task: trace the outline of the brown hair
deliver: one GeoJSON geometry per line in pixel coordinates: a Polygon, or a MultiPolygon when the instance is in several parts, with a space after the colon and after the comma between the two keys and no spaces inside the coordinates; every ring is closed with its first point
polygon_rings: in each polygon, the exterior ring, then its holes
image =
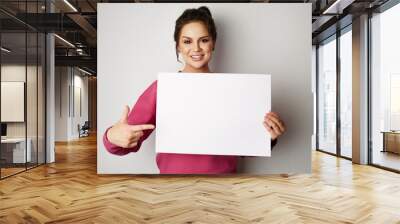
{"type": "Polygon", "coordinates": [[[191,22],[198,21],[202,22],[207,28],[208,31],[211,36],[214,43],[216,42],[217,35],[216,28],[215,24],[210,11],[206,6],[202,6],[198,8],[186,9],[182,14],[176,21],[174,34],[174,38],[176,45],[176,51],[177,61],[180,62],[177,48],[178,48],[180,34],[183,27],[185,25],[191,22]]]}

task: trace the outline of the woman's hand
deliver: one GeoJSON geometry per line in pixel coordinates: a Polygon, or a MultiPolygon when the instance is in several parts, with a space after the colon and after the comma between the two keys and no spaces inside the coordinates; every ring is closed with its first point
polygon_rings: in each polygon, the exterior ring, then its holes
{"type": "Polygon", "coordinates": [[[266,129],[270,134],[271,136],[271,140],[275,140],[277,138],[285,132],[285,126],[283,122],[280,118],[278,114],[274,112],[270,112],[266,114],[265,113],[263,124],[266,129]]]}
{"type": "Polygon", "coordinates": [[[128,106],[125,106],[123,114],[120,120],[109,129],[107,133],[107,137],[109,141],[113,144],[123,148],[131,148],[136,146],[141,136],[143,136],[143,130],[153,129],[156,127],[155,126],[151,124],[135,125],[129,125],[128,122],[128,115],[130,110],[128,106]]]}

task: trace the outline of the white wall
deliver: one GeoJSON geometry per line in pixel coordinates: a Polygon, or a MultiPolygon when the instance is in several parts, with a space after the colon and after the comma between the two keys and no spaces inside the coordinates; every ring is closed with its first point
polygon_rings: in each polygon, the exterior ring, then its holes
{"type": "Polygon", "coordinates": [[[71,109],[74,111],[72,119],[71,132],[72,138],[78,138],[79,136],[78,130],[77,128],[78,124],[83,125],[85,121],[88,121],[88,77],[86,76],[82,76],[85,74],[76,69],[75,68],[74,73],[74,83],[73,81],[74,90],[72,98],[74,99],[74,103],[73,101],[74,107],[71,109]],[[81,107],[81,112],[79,111],[79,107],[81,107]],[[77,92],[80,91],[80,93],[77,92]]]}
{"type": "MultiPolygon", "coordinates": [[[[36,162],[36,158],[39,159],[38,163],[43,163],[45,158],[44,153],[44,133],[45,135],[44,126],[45,123],[44,118],[44,85],[43,80],[44,76],[41,66],[33,66],[31,65],[25,66],[25,64],[11,63],[13,64],[3,64],[1,67],[1,82],[24,82],[26,86],[26,107],[22,105],[22,111],[17,112],[26,113],[27,119],[21,122],[7,122],[7,137],[25,137],[25,135],[30,139],[32,156],[32,161],[36,162]],[[37,152],[39,155],[37,158],[37,152]]],[[[0,108],[3,112],[11,108],[0,108]]],[[[2,94],[2,98],[7,97],[2,94]]]]}
{"type": "Polygon", "coordinates": [[[105,150],[102,142],[103,132],[120,118],[124,104],[132,106],[146,87],[155,80],[158,72],[175,72],[182,67],[176,60],[173,35],[175,21],[184,9],[208,5],[217,24],[218,37],[211,67],[211,71],[223,73],[272,73],[272,109],[281,115],[287,126],[287,133],[280,138],[277,146],[273,149],[271,158],[245,158],[239,166],[240,172],[253,173],[299,173],[311,171],[311,140],[313,125],[313,101],[311,89],[311,4],[264,4],[260,3],[228,4],[98,4],[98,167],[98,173],[159,173],[155,162],[154,143],[154,132],[142,146],[139,152],[123,156],[112,155],[105,150]]]}
{"type": "Polygon", "coordinates": [[[311,82],[313,98],[313,125],[312,144],[312,149],[315,150],[316,150],[316,129],[317,125],[316,120],[316,107],[317,109],[316,100],[317,89],[316,76],[316,50],[317,50],[315,45],[313,45],[312,48],[311,63],[312,61],[311,70],[311,82]]]}
{"type": "MultiPolygon", "coordinates": [[[[27,122],[7,122],[7,133],[8,137],[25,137],[25,126],[27,125],[28,130],[27,134],[29,138],[34,135],[36,137],[37,126],[36,124],[37,118],[36,109],[37,105],[36,88],[36,66],[28,66],[17,64],[6,64],[1,66],[1,82],[22,82],[27,83],[25,79],[28,78],[27,95],[27,122]]],[[[7,108],[0,108],[3,110],[7,110],[7,108]]],[[[6,97],[5,95],[1,97],[6,97]]],[[[41,70],[38,71],[41,72],[41,70]]],[[[21,109],[24,110],[24,108],[21,109]]]]}
{"type": "Polygon", "coordinates": [[[55,67],[55,114],[55,141],[67,141],[68,137],[67,136],[67,128],[68,106],[68,83],[69,85],[68,76],[68,67],[55,67]]]}
{"type": "Polygon", "coordinates": [[[88,77],[75,68],[71,67],[56,67],[55,87],[55,141],[67,141],[79,138],[77,124],[83,125],[84,122],[88,120],[88,77]],[[75,105],[82,105],[82,113],[79,113],[79,109],[75,105]],[[81,97],[79,98],[79,93],[78,92],[79,88],[81,97]]]}
{"type": "MultiPolygon", "coordinates": [[[[26,74],[32,74],[33,70],[34,71],[36,75],[36,70],[37,69],[32,66],[27,66],[19,64],[9,64],[5,65],[1,65],[1,81],[12,81],[25,82],[26,84],[26,74]]],[[[7,122],[7,136],[10,137],[25,137],[25,126],[26,126],[25,122],[7,122]]],[[[1,110],[7,110],[7,108],[1,108],[1,110]]]]}

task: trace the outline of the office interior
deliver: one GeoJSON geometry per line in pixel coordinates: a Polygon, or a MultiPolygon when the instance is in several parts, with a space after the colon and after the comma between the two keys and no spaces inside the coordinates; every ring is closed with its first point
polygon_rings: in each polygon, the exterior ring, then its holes
{"type": "MultiPolygon", "coordinates": [[[[94,169],[88,167],[96,165],[97,77],[96,52],[97,3],[140,3],[153,4],[167,1],[127,0],[123,1],[101,0],[1,0],[0,5],[0,69],[1,92],[0,197],[3,201],[12,203],[4,198],[17,193],[9,187],[19,181],[19,186],[43,183],[58,175],[67,175],[64,184],[86,189],[81,185],[86,184],[85,175],[97,178],[90,183],[93,189],[102,185],[103,177],[97,177],[94,169]],[[81,170],[82,184],[67,174],[81,167],[79,163],[85,164],[81,170]]],[[[318,174],[315,178],[328,193],[332,185],[345,191],[358,184],[356,179],[365,178],[368,191],[369,197],[381,198],[380,191],[399,196],[400,150],[400,64],[398,60],[400,49],[400,2],[396,0],[301,0],[288,1],[278,0],[237,1],[237,2],[260,4],[289,3],[312,3],[312,75],[314,106],[314,114],[313,155],[313,172],[318,174]],[[368,179],[372,175],[384,175],[379,180],[368,179]],[[323,173],[337,179],[324,179],[323,173]],[[343,185],[340,178],[347,179],[343,185]]],[[[12,213],[11,209],[1,202],[0,209],[0,219],[17,221],[19,216],[27,216],[39,222],[57,220],[57,216],[44,218],[42,213],[16,212],[9,220],[6,215],[12,213]]],[[[363,222],[375,218],[364,213],[341,214],[337,210],[327,216],[334,222],[363,222]]],[[[397,202],[380,210],[383,223],[395,223],[400,220],[400,215],[394,211],[400,207],[397,202]]],[[[296,214],[308,220],[317,220],[317,208],[314,215],[296,214]]],[[[122,183],[126,178],[118,176],[109,178],[122,183]]],[[[147,221],[124,214],[130,220],[147,221]]],[[[370,202],[362,193],[354,195],[370,202]]],[[[298,203],[304,203],[305,198],[298,197],[298,203]]],[[[288,178],[287,173],[274,178],[288,178]]],[[[156,197],[148,192],[142,196],[156,197]]],[[[64,198],[60,193],[54,200],[64,198]]],[[[207,177],[201,177],[203,182],[207,182],[207,177]]],[[[110,200],[118,204],[120,199],[110,200]]],[[[160,183],[169,182],[161,178],[160,183]]],[[[138,184],[145,189],[148,185],[138,184]]],[[[238,219],[231,222],[240,222],[244,220],[238,219]]],[[[178,183],[184,184],[185,178],[178,183]]],[[[388,204],[393,202],[385,198],[388,204]]],[[[221,217],[214,220],[226,220],[221,217]]],[[[39,193],[40,188],[33,188],[39,193]]],[[[210,216],[212,221],[217,216],[210,216]]],[[[132,179],[137,177],[127,176],[132,179]]]]}

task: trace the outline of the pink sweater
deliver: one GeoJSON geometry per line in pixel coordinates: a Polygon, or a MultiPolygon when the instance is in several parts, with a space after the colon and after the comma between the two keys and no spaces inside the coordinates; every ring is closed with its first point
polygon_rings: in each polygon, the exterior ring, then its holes
{"type": "MultiPolygon", "coordinates": [[[[156,157],[156,161],[161,174],[212,174],[235,173],[236,169],[238,156],[205,155],[183,154],[162,153],[158,153],[156,157]]],[[[128,123],[132,125],[145,124],[151,124],[156,125],[156,112],[157,80],[151,84],[139,98],[128,116],[128,123]]],[[[130,148],[122,148],[113,144],[108,140],[107,135],[108,128],[104,134],[103,138],[103,142],[107,150],[111,153],[117,155],[125,155],[132,152],[137,152],[140,148],[143,141],[151,134],[153,130],[145,130],[143,135],[140,139],[137,146],[130,148]]],[[[276,145],[276,141],[272,141],[272,145],[276,145]]]]}

